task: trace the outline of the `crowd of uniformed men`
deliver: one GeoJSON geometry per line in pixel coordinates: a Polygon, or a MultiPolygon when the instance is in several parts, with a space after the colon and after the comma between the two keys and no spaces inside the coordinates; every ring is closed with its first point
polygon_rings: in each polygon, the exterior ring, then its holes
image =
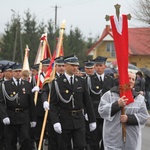
{"type": "MultiPolygon", "coordinates": [[[[98,112],[98,106],[102,95],[113,87],[118,81],[108,74],[106,75],[104,71],[106,67],[105,63],[107,58],[99,56],[93,60],[88,60],[84,62],[85,73],[79,71],[79,63],[78,58],[74,55],[66,57],[59,57],[55,59],[56,76],[52,83],[46,82],[42,88],[36,86],[37,75],[39,66],[34,64],[31,68],[31,74],[27,71],[22,70],[22,65],[19,63],[9,63],[6,65],[0,65],[0,119],[1,117],[0,126],[0,150],[17,150],[18,148],[21,150],[35,150],[39,143],[45,110],[49,111],[44,137],[45,141],[48,140],[48,150],[89,150],[104,150],[102,137],[103,125],[103,120],[98,112]],[[34,100],[34,93],[38,90],[38,96],[36,106],[34,100]],[[48,102],[48,96],[50,93],[50,105],[48,102]]],[[[46,59],[42,61],[42,70],[40,77],[41,82],[43,82],[48,67],[50,63],[50,59],[46,59]]]]}

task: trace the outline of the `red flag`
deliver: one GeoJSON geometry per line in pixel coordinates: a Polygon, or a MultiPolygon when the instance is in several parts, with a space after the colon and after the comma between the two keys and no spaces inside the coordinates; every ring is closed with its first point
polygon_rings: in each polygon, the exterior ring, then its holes
{"type": "Polygon", "coordinates": [[[116,18],[114,16],[110,16],[111,26],[112,24],[112,29],[114,40],[115,47],[116,49],[116,53],[118,65],[119,76],[120,92],[120,94],[121,98],[124,94],[128,99],[127,104],[132,103],[134,101],[133,98],[132,93],[130,88],[128,72],[128,54],[128,30],[127,15],[122,15],[122,29],[120,33],[118,26],[115,24],[116,18]]]}
{"type": "Polygon", "coordinates": [[[63,43],[63,35],[65,27],[65,22],[63,22],[61,26],[61,29],[59,35],[58,42],[57,43],[56,50],[53,55],[53,59],[52,57],[49,67],[47,71],[45,80],[43,84],[43,85],[48,82],[51,82],[55,77],[55,67],[52,66],[54,66],[53,63],[54,65],[54,60],[56,57],[63,56],[64,52],[63,49],[63,45],[62,47],[63,43]]]}
{"type": "Polygon", "coordinates": [[[43,36],[39,39],[44,42],[45,42],[44,52],[43,59],[50,58],[51,58],[51,53],[49,45],[47,39],[47,34],[46,34],[42,35],[43,36]]]}
{"type": "Polygon", "coordinates": [[[50,75],[52,71],[54,64],[54,60],[56,56],[56,51],[54,51],[54,53],[49,65],[49,66],[46,73],[45,80],[50,77],[50,75]]]}
{"type": "Polygon", "coordinates": [[[40,74],[41,75],[37,75],[39,74],[35,75],[36,82],[38,79],[39,76],[40,78],[39,86],[41,89],[44,81],[44,77],[40,74]]]}
{"type": "Polygon", "coordinates": [[[40,39],[40,41],[48,40],[47,39],[47,35],[45,34],[43,34],[40,39]]]}
{"type": "MultiPolygon", "coordinates": [[[[50,77],[50,75],[52,71],[54,63],[54,59],[56,58],[56,54],[59,52],[57,51],[58,45],[60,43],[57,42],[56,50],[55,50],[52,58],[49,66],[46,73],[45,80],[50,77]]],[[[59,56],[64,56],[64,54],[63,45],[61,45],[60,51],[58,55],[59,56]]],[[[58,37],[57,40],[58,42],[58,37]]]]}
{"type": "Polygon", "coordinates": [[[51,54],[49,45],[47,40],[45,41],[46,43],[44,52],[43,59],[50,58],[52,57],[51,54]]]}
{"type": "Polygon", "coordinates": [[[47,33],[46,33],[42,35],[40,39],[40,42],[37,54],[35,60],[34,64],[40,64],[39,66],[39,70],[37,75],[35,77],[37,82],[39,79],[39,86],[41,89],[45,78],[43,77],[45,76],[41,75],[42,70],[42,66],[41,61],[47,58],[51,58],[51,54],[49,45],[47,39],[47,33]]]}
{"type": "Polygon", "coordinates": [[[40,43],[38,49],[35,59],[34,64],[39,64],[41,60],[48,58],[51,58],[51,56],[52,58],[50,49],[47,39],[47,34],[46,33],[42,35],[40,39],[40,43]],[[44,51],[44,53],[41,59],[42,51],[44,51]]]}

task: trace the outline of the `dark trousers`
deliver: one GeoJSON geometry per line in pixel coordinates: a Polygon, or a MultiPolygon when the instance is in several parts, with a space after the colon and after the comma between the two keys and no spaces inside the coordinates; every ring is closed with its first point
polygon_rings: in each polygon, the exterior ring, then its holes
{"type": "Polygon", "coordinates": [[[35,127],[31,128],[30,129],[30,136],[31,140],[32,150],[36,150],[36,149],[35,140],[36,142],[35,135],[35,130],[36,132],[35,127]]]}
{"type": "Polygon", "coordinates": [[[103,119],[99,118],[96,119],[97,126],[96,130],[95,130],[91,132],[90,133],[90,150],[104,150],[103,141],[102,139],[103,135],[102,137],[103,131],[103,119]],[[99,145],[101,141],[101,145],[99,147],[99,145]]]}
{"type": "Polygon", "coordinates": [[[8,140],[10,143],[9,142],[10,148],[10,150],[17,150],[17,142],[19,142],[20,148],[19,150],[32,150],[31,147],[30,132],[30,125],[28,124],[21,124],[19,125],[8,125],[7,128],[7,132],[10,134],[6,134],[9,136],[7,136],[8,140]]]}
{"type": "Polygon", "coordinates": [[[4,130],[4,125],[0,120],[0,148],[1,150],[4,146],[5,148],[5,141],[6,143],[5,139],[4,130]]]}
{"type": "Polygon", "coordinates": [[[88,150],[90,150],[90,132],[89,125],[89,121],[86,121],[85,119],[86,131],[86,142],[87,144],[85,149],[88,150]]]}
{"type": "Polygon", "coordinates": [[[48,146],[48,150],[63,150],[62,147],[61,134],[56,133],[54,130],[53,125],[49,119],[48,124],[48,126],[49,138],[48,137],[49,141],[48,146]]]}
{"type": "Polygon", "coordinates": [[[86,146],[86,142],[85,137],[86,132],[85,125],[84,127],[76,129],[70,129],[66,130],[68,129],[63,129],[62,134],[62,140],[63,150],[71,150],[73,146],[73,150],[84,150],[85,146],[86,146]]]}

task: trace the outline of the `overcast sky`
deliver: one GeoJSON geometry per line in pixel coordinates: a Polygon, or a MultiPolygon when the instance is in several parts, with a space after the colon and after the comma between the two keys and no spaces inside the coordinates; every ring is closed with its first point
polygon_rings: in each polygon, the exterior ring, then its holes
{"type": "MultiPolygon", "coordinates": [[[[130,13],[132,15],[131,9],[135,6],[135,0],[5,0],[1,3],[0,10],[0,32],[3,33],[6,26],[5,25],[9,20],[9,23],[14,10],[18,14],[22,17],[21,18],[26,15],[24,15],[24,11],[26,11],[29,7],[31,14],[35,15],[37,19],[37,22],[41,22],[43,19],[45,23],[46,22],[51,18],[54,22],[55,20],[55,8],[56,4],[58,6],[57,13],[57,24],[60,25],[64,18],[66,21],[66,32],[70,30],[70,27],[72,24],[73,28],[77,27],[82,31],[83,35],[88,36],[90,32],[92,37],[94,37],[97,35],[101,35],[102,32],[106,25],[106,24],[110,24],[110,22],[106,22],[105,18],[104,20],[106,14],[109,15],[113,15],[115,14],[115,10],[114,5],[118,3],[118,4],[122,5],[120,10],[122,14],[126,14],[130,13]]],[[[129,27],[135,27],[139,25],[134,22],[132,18],[130,22],[129,20],[129,27]]]]}

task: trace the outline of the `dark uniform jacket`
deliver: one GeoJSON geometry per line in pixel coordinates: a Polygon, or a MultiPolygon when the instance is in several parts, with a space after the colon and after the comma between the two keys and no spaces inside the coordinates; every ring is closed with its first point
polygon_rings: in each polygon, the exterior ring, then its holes
{"type": "Polygon", "coordinates": [[[94,108],[96,116],[96,118],[101,118],[98,112],[98,106],[100,102],[101,96],[111,88],[114,86],[113,78],[112,77],[108,75],[104,75],[104,81],[101,83],[98,78],[96,74],[93,75],[88,77],[87,80],[87,84],[90,94],[94,108]],[[88,80],[89,77],[91,84],[91,89],[88,81],[88,80]],[[101,89],[101,93],[100,91],[101,89]],[[96,93],[98,94],[95,94],[96,93]]]}
{"type": "Polygon", "coordinates": [[[82,112],[85,107],[89,118],[89,122],[95,122],[95,117],[92,103],[86,86],[85,81],[83,78],[75,76],[74,79],[74,83],[73,87],[70,85],[65,75],[62,75],[62,76],[52,82],[51,93],[50,109],[50,113],[52,121],[53,124],[59,122],[61,123],[63,129],[74,129],[82,127],[85,123],[84,117],[82,112]],[[58,93],[58,90],[56,89],[55,82],[57,82],[59,90],[60,95],[59,97],[58,93]],[[74,100],[69,101],[71,95],[72,95],[74,100]],[[60,98],[61,97],[66,100],[66,102],[62,101],[60,98]]]}
{"type": "Polygon", "coordinates": [[[36,114],[34,101],[33,94],[31,91],[32,88],[30,83],[27,81],[21,80],[21,84],[18,86],[17,87],[15,83],[12,78],[11,80],[7,81],[4,82],[6,93],[9,95],[7,96],[11,98],[14,97],[18,92],[18,98],[17,98],[14,100],[9,100],[9,98],[4,98],[2,90],[2,86],[1,85],[0,94],[0,110],[3,120],[5,117],[9,117],[10,119],[10,124],[19,124],[28,123],[32,121],[36,121],[36,114]]]}

